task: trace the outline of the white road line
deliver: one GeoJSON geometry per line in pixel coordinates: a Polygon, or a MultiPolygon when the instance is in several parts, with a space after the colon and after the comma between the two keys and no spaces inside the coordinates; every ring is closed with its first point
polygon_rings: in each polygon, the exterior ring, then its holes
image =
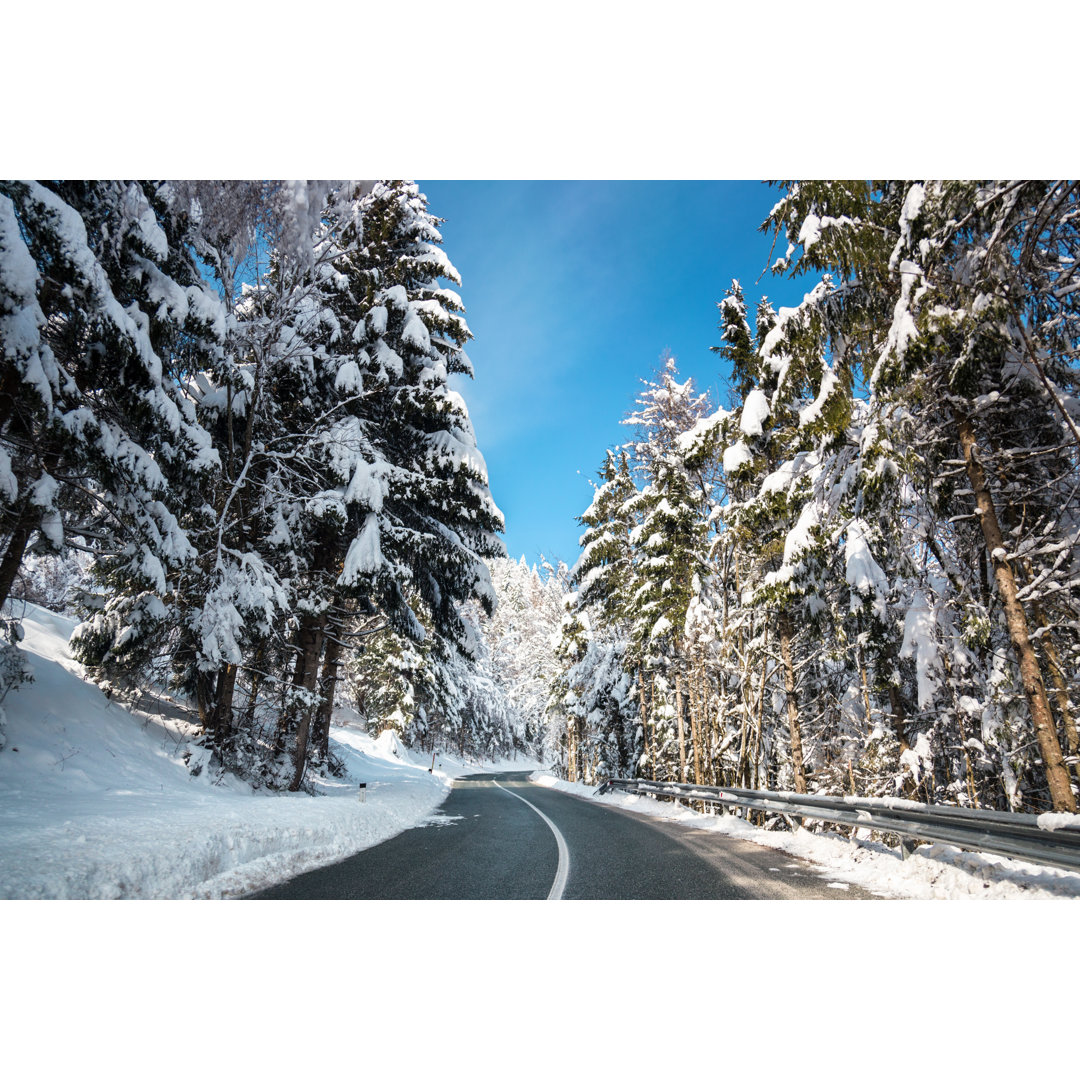
{"type": "Polygon", "coordinates": [[[546,815],[527,799],[504,787],[496,781],[492,780],[496,786],[524,802],[540,816],[552,831],[556,839],[558,851],[558,866],[556,876],[548,896],[546,900],[561,900],[563,895],[569,872],[570,860],[568,849],[565,841],[561,833],[554,823],[546,815]]]}

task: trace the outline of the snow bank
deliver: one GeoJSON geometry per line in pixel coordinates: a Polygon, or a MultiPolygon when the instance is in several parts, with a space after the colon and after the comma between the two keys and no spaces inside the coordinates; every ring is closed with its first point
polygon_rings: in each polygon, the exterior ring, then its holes
{"type": "Polygon", "coordinates": [[[539,771],[530,778],[536,783],[643,814],[666,818],[688,827],[717,832],[785,852],[813,863],[838,884],[854,884],[883,897],[910,899],[1025,899],[1080,898],[1080,874],[989,854],[970,853],[938,842],[922,845],[904,860],[897,851],[866,839],[849,840],[834,834],[815,834],[802,829],[795,833],[766,831],[730,814],[706,815],[670,801],[660,801],[648,796],[616,792],[596,797],[594,787],[560,780],[539,771]]]}
{"type": "Polygon", "coordinates": [[[319,796],[257,792],[232,776],[216,777],[203,767],[208,753],[191,742],[196,731],[179,705],[164,699],[152,712],[129,710],[83,680],[80,666],[66,650],[74,621],[27,604],[23,647],[35,680],[5,697],[7,743],[0,755],[0,898],[212,898],[238,896],[367,848],[420,823],[440,805],[449,791],[452,775],[481,770],[475,765],[443,758],[433,774],[429,763],[391,738],[378,741],[339,723],[331,733],[347,771],[341,780],[318,781],[319,796]],[[359,782],[367,783],[361,802],[359,782]]]}

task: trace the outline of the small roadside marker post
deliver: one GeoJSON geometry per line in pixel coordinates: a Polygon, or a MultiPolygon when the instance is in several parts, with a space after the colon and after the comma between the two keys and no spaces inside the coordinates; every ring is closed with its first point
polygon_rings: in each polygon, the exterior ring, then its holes
{"type": "Polygon", "coordinates": [[[359,787],[358,794],[358,798],[359,802],[366,802],[366,782],[360,782],[358,786],[359,787]]]}
{"type": "Polygon", "coordinates": [[[432,764],[429,768],[429,773],[433,773],[433,768],[434,768],[436,752],[433,750],[432,760],[432,764]]]}

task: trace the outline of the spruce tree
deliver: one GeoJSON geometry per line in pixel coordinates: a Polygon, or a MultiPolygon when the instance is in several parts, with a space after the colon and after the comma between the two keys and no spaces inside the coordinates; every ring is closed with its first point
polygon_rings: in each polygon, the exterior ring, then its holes
{"type": "Polygon", "coordinates": [[[624,422],[638,428],[638,438],[631,444],[636,466],[645,485],[633,505],[641,517],[630,538],[638,550],[634,588],[628,607],[634,653],[647,658],[653,684],[661,687],[662,714],[673,722],[670,731],[653,703],[653,720],[660,720],[658,757],[666,744],[673,744],[680,780],[687,780],[687,718],[690,722],[691,752],[699,773],[701,764],[696,715],[688,712],[687,616],[709,573],[705,561],[711,505],[711,488],[702,459],[691,436],[696,426],[709,415],[708,394],[697,395],[692,380],[680,383],[674,358],[668,358],[657,382],[647,383],[638,400],[639,409],[624,422]]]}
{"type": "Polygon", "coordinates": [[[90,659],[148,652],[156,630],[174,618],[169,577],[194,559],[195,547],[181,521],[219,464],[186,392],[187,378],[220,343],[222,313],[182,242],[166,184],[105,182],[4,182],[0,187],[0,243],[3,271],[3,373],[0,379],[0,488],[5,546],[0,563],[0,601],[8,596],[27,550],[60,551],[65,545],[94,551],[100,578],[108,591],[123,587],[77,643],[90,659]]]}

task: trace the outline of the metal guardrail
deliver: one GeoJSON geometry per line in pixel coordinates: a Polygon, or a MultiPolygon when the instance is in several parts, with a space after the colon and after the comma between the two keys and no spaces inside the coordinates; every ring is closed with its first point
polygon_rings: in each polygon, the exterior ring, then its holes
{"type": "Polygon", "coordinates": [[[1080,814],[1023,814],[924,804],[897,798],[836,797],[640,780],[610,779],[597,788],[597,795],[613,790],[642,794],[659,795],[777,813],[789,817],[805,817],[952,844],[961,848],[1007,856],[1069,870],[1080,870],[1080,814]]]}

